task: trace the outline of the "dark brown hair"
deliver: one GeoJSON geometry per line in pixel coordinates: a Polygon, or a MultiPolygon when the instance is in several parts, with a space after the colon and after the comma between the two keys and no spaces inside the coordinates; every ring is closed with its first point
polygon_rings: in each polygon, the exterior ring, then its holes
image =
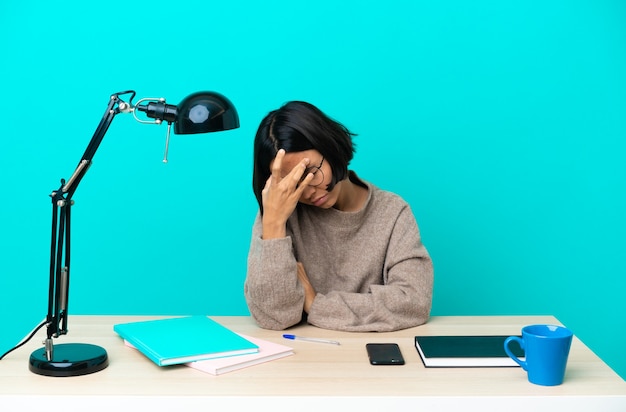
{"type": "Polygon", "coordinates": [[[254,140],[253,190],[261,211],[263,213],[262,198],[262,190],[271,174],[270,165],[279,150],[284,149],[287,153],[311,150],[316,150],[321,153],[332,169],[332,178],[327,190],[331,191],[336,183],[348,177],[348,166],[354,155],[355,147],[352,141],[353,134],[345,126],[329,117],[312,104],[300,101],[291,101],[276,110],[272,111],[261,121],[254,140]]]}

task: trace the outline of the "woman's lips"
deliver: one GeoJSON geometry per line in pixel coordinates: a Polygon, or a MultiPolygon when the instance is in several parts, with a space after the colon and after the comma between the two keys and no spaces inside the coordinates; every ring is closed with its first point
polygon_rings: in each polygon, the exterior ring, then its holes
{"type": "Polygon", "coordinates": [[[318,207],[325,203],[327,199],[328,195],[324,195],[313,202],[314,205],[318,207]]]}

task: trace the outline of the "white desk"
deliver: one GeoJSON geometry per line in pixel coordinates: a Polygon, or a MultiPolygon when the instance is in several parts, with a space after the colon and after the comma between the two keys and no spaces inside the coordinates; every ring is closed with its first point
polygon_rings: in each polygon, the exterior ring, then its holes
{"type": "Polygon", "coordinates": [[[535,323],[560,323],[552,316],[433,317],[425,326],[389,333],[355,333],[331,331],[300,325],[288,333],[339,340],[342,346],[284,340],[281,332],[259,329],[249,317],[212,317],[237,332],[292,346],[296,353],[289,357],[218,376],[207,374],[185,366],[158,367],[138,352],[127,347],[112,329],[112,324],[159,318],[134,316],[74,316],[70,318],[70,333],[55,341],[59,343],[79,342],[96,344],[107,348],[110,365],[104,371],[79,377],[57,378],[35,375],[28,370],[28,359],[32,351],[38,348],[45,335],[43,330],[26,345],[10,354],[0,362],[0,404],[3,411],[12,403],[25,409],[50,407],[64,411],[133,410],[161,410],[168,411],[207,410],[215,408],[285,409],[296,411],[349,410],[353,411],[444,410],[484,411],[488,410],[525,411],[626,411],[626,383],[579,340],[574,336],[564,384],[554,387],[530,385],[522,368],[425,369],[414,347],[414,334],[519,334],[522,326],[535,323]],[[364,346],[369,342],[397,342],[407,362],[405,366],[370,366],[364,346]]]}

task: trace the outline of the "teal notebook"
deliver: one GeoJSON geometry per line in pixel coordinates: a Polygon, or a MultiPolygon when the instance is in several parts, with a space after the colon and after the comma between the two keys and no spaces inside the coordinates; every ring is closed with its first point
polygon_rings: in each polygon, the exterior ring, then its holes
{"type": "Polygon", "coordinates": [[[191,316],[184,317],[135,322],[114,325],[114,331],[159,366],[164,366],[217,358],[255,353],[259,351],[258,346],[222,325],[205,316],[191,316]]]}

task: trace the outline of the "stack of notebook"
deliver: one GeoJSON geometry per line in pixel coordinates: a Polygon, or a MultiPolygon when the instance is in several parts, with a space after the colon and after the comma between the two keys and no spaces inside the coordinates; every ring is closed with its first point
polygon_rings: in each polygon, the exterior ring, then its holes
{"type": "Polygon", "coordinates": [[[127,345],[138,350],[159,366],[183,364],[202,371],[217,375],[294,354],[292,348],[256,338],[238,334],[206,316],[190,316],[184,317],[135,322],[114,325],[114,331],[122,337],[127,345]]]}

